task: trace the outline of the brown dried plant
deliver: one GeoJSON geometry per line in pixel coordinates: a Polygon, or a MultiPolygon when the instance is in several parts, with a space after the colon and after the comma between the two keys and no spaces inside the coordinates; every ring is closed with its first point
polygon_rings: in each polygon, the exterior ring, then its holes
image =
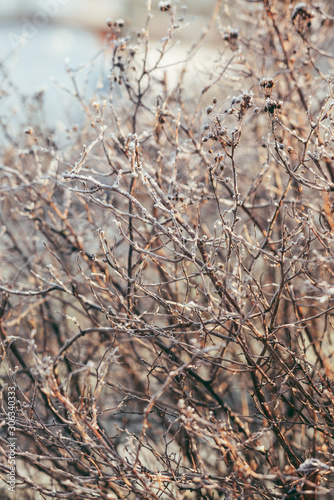
{"type": "MultiPolygon", "coordinates": [[[[333,17],[328,3],[264,0],[260,2],[217,0],[207,23],[182,56],[175,48],[193,14],[182,10],[177,2],[162,2],[153,19],[149,8],[147,24],[137,35],[111,37],[101,56],[106,67],[104,89],[92,95],[83,92],[78,81],[82,69],[68,68],[74,100],[79,102],[84,117],[80,125],[70,125],[62,135],[36,121],[37,111],[43,112],[41,95],[28,102],[21,125],[2,124],[1,201],[1,290],[0,324],[1,346],[1,456],[2,498],[7,496],[8,410],[7,389],[16,387],[16,493],[23,498],[114,499],[283,499],[295,484],[303,484],[302,494],[333,496],[331,467],[334,430],[333,357],[334,266],[333,210],[334,170],[333,125],[333,17]],[[329,467],[322,481],[301,480],[302,464],[312,458],[329,467]],[[169,28],[158,44],[149,39],[150,26],[169,19],[169,28]]],[[[94,60],[85,68],[90,75],[94,60]]]]}

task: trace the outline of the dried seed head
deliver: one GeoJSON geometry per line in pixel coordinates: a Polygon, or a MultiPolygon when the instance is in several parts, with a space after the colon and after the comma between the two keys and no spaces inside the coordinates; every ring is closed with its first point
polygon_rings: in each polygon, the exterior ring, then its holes
{"type": "Polygon", "coordinates": [[[259,80],[259,84],[261,88],[264,92],[266,97],[270,97],[272,93],[272,91],[276,84],[274,80],[271,78],[262,78],[259,80]]]}
{"type": "Polygon", "coordinates": [[[267,98],[265,103],[264,110],[265,111],[272,115],[274,114],[276,109],[281,109],[283,104],[282,101],[278,101],[278,102],[273,99],[267,98]]]}
{"type": "Polygon", "coordinates": [[[259,82],[261,87],[266,89],[273,88],[275,85],[275,83],[273,79],[271,78],[261,78],[259,82]]]}
{"type": "Polygon", "coordinates": [[[158,7],[161,11],[170,11],[172,6],[171,3],[171,2],[163,0],[159,2],[158,7]]]}
{"type": "Polygon", "coordinates": [[[234,29],[230,27],[229,26],[225,32],[224,30],[224,35],[223,40],[228,43],[229,48],[233,51],[239,50],[238,49],[238,41],[239,33],[237,29],[234,29]]]}
{"type": "Polygon", "coordinates": [[[253,106],[254,102],[253,101],[253,93],[250,91],[246,91],[240,95],[236,97],[234,96],[231,100],[231,106],[230,110],[227,110],[226,113],[230,114],[237,109],[238,113],[238,119],[240,120],[244,115],[249,108],[253,106]]]}
{"type": "Polygon", "coordinates": [[[291,20],[297,32],[302,34],[306,32],[311,26],[311,19],[315,16],[309,9],[306,3],[300,1],[295,7],[292,12],[291,16],[291,20]]]}

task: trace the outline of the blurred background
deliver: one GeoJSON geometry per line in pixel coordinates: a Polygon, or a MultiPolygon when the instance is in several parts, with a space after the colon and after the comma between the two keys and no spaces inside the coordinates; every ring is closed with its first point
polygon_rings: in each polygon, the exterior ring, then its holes
{"type": "MultiPolygon", "coordinates": [[[[42,95],[49,122],[53,122],[64,117],[64,109],[71,121],[80,121],[80,106],[75,103],[72,94],[74,86],[67,69],[73,70],[82,84],[86,78],[85,96],[92,96],[98,84],[99,78],[106,81],[105,76],[101,77],[101,58],[94,58],[105,45],[107,33],[111,33],[106,21],[124,20],[124,26],[118,35],[120,37],[128,35],[134,37],[145,25],[147,18],[147,0],[0,0],[0,119],[7,121],[14,116],[19,116],[23,109],[27,109],[26,99],[33,94],[42,95]],[[84,66],[94,59],[95,68],[92,64],[84,66]]],[[[168,52],[169,74],[176,76],[178,68],[171,63],[186,57],[190,46],[209,22],[216,0],[182,0],[178,2],[164,2],[177,4],[177,17],[184,16],[187,25],[177,35],[180,42],[173,50],[168,52]]],[[[221,10],[221,25],[235,27],[244,22],[248,23],[251,31],[250,19],[262,16],[263,2],[252,0],[223,0],[221,10]]],[[[215,26],[209,33],[197,59],[198,66],[192,84],[200,84],[206,80],[213,59],[217,58],[217,53],[223,51],[224,43],[215,26]]],[[[167,35],[170,19],[169,13],[160,11],[161,0],[150,0],[153,18],[150,24],[150,39],[154,44],[167,35]]],[[[334,14],[334,0],[325,0],[323,4],[330,13],[334,14]]],[[[288,8],[293,8],[297,1],[289,3],[288,8]]],[[[109,71],[105,64],[104,75],[109,71]]],[[[321,48],[327,48],[325,43],[321,48]]],[[[318,42],[314,37],[314,44],[318,42]]]]}
{"type": "MultiPolygon", "coordinates": [[[[53,120],[61,117],[60,102],[62,108],[66,107],[66,91],[59,91],[62,86],[70,87],[69,76],[65,68],[76,69],[91,59],[102,49],[109,30],[106,20],[124,19],[124,27],[120,36],[130,35],[144,27],[147,17],[147,0],[13,0],[9,1],[0,0],[0,74],[1,96],[7,99],[0,99],[0,111],[3,117],[10,106],[10,113],[20,113],[20,104],[15,96],[26,96],[43,91],[43,97],[49,117],[53,120]]],[[[196,38],[209,19],[216,0],[187,0],[179,4],[178,11],[185,13],[190,25],[182,31],[181,38],[186,45],[196,38]]],[[[166,35],[170,19],[168,14],[159,10],[159,0],[152,0],[151,5],[153,17],[150,28],[150,39],[158,41],[166,35]]],[[[66,109],[76,117],[77,111],[72,101],[71,109],[66,109]]]]}

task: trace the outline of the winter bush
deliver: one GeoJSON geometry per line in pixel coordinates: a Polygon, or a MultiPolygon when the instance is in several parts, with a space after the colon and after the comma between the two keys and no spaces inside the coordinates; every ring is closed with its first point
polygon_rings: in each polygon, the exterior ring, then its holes
{"type": "MultiPolygon", "coordinates": [[[[147,24],[138,34],[121,22],[111,23],[106,45],[97,59],[106,70],[94,96],[77,83],[82,69],[68,68],[74,100],[80,103],[85,119],[77,125],[69,123],[62,133],[39,119],[44,111],[41,93],[27,101],[19,126],[2,122],[1,203],[1,419],[1,470],[3,498],[11,498],[10,474],[15,474],[15,492],[24,498],[113,499],[282,499],[295,486],[297,498],[312,498],[303,489],[330,499],[334,426],[333,393],[334,229],[333,66],[332,18],[329,3],[274,1],[217,1],[202,31],[187,45],[181,36],[192,16],[191,5],[186,11],[176,2],[160,2],[160,13],[152,18],[149,11],[147,24]],[[328,466],[312,479],[305,479],[301,465],[310,458],[328,466]],[[158,44],[150,40],[150,25],[169,19],[169,28],[158,44]],[[15,413],[15,471],[9,462],[11,413],[15,413]],[[320,474],[329,471],[320,485],[320,474]]],[[[96,60],[86,63],[88,76],[96,60]]]]}

